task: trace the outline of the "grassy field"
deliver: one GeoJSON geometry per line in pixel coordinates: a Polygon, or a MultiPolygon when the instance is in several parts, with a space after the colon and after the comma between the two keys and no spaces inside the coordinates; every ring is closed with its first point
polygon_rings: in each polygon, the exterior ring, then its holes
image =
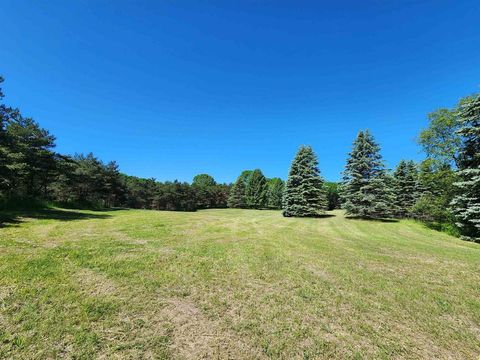
{"type": "Polygon", "coordinates": [[[180,359],[307,359],[340,358],[477,359],[480,354],[480,245],[466,242],[432,230],[412,221],[382,222],[346,219],[339,210],[319,219],[283,218],[277,211],[213,210],[185,213],[126,210],[103,212],[77,211],[56,209],[27,214],[3,214],[0,232],[0,358],[25,359],[75,358],[180,359]]]}

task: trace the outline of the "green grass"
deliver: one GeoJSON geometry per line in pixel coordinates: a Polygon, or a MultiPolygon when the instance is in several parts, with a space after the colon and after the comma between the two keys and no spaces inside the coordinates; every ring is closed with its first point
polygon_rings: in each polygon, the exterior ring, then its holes
{"type": "Polygon", "coordinates": [[[156,358],[196,359],[200,358],[241,359],[403,358],[476,359],[480,354],[480,245],[466,242],[432,230],[412,221],[381,222],[346,219],[339,210],[329,217],[314,219],[283,218],[277,211],[215,210],[184,213],[126,210],[104,212],[57,210],[2,214],[0,233],[0,358],[25,359],[156,358]]]}

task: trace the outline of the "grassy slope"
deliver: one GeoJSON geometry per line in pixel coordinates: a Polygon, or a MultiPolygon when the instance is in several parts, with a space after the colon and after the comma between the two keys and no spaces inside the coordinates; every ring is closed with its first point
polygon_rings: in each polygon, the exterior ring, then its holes
{"type": "Polygon", "coordinates": [[[185,213],[124,210],[108,212],[54,212],[31,214],[34,218],[0,227],[0,358],[249,358],[442,358],[475,359],[480,353],[480,247],[425,228],[419,224],[407,221],[387,223],[345,219],[340,211],[321,219],[285,219],[276,211],[216,210],[185,213]]]}

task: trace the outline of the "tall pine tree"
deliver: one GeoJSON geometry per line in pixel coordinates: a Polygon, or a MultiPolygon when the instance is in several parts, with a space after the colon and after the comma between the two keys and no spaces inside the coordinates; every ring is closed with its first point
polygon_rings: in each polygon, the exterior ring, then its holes
{"type": "Polygon", "coordinates": [[[393,185],[393,189],[395,197],[395,214],[400,217],[405,217],[410,214],[412,206],[414,205],[417,198],[417,179],[418,175],[414,161],[409,161],[401,160],[398,165],[393,175],[394,179],[393,185]]]}
{"type": "Polygon", "coordinates": [[[462,234],[466,239],[480,242],[480,95],[462,104],[460,115],[461,127],[459,131],[463,141],[458,161],[459,167],[458,175],[461,180],[455,183],[459,194],[455,196],[451,204],[457,221],[456,224],[460,227],[462,234]]]}
{"type": "Polygon", "coordinates": [[[408,162],[407,160],[407,182],[409,183],[408,187],[408,191],[412,191],[412,205],[417,201],[421,194],[421,187],[419,181],[419,173],[417,165],[413,160],[409,160],[408,162]]]}
{"type": "Polygon", "coordinates": [[[367,129],[365,132],[360,131],[356,139],[353,144],[353,148],[349,155],[344,173],[342,188],[342,206],[346,211],[347,215],[352,215],[367,218],[380,218],[391,217],[394,212],[394,200],[393,193],[382,159],[379,146],[367,129]]]}
{"type": "Polygon", "coordinates": [[[317,216],[323,214],[328,205],[326,195],[323,186],[323,180],[320,175],[318,167],[318,162],[315,154],[310,146],[301,146],[296,155],[292,163],[287,181],[285,185],[283,200],[283,215],[287,217],[294,216],[302,217],[317,216]]]}
{"type": "Polygon", "coordinates": [[[227,204],[229,208],[245,208],[246,206],[245,192],[246,186],[244,179],[240,176],[239,176],[233,185],[230,191],[228,199],[227,204]]]}
{"type": "Polygon", "coordinates": [[[254,209],[261,209],[266,207],[267,199],[267,181],[260,169],[255,169],[249,178],[246,185],[245,193],[246,203],[247,207],[254,209]]]}

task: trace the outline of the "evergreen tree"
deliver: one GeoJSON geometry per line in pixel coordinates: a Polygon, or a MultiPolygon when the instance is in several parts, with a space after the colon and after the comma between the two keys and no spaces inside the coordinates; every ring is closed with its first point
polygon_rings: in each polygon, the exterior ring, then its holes
{"type": "Polygon", "coordinates": [[[176,180],[172,182],[158,183],[160,182],[154,183],[155,191],[152,201],[151,208],[157,210],[180,211],[196,211],[196,201],[193,187],[189,184],[180,182],[176,180]]]}
{"type": "Polygon", "coordinates": [[[398,165],[393,175],[394,179],[393,183],[393,187],[395,198],[395,211],[397,216],[404,217],[410,213],[412,207],[415,203],[417,198],[417,176],[418,176],[415,164],[413,161],[409,161],[401,160],[398,165]]]}
{"type": "Polygon", "coordinates": [[[317,216],[323,214],[328,205],[326,195],[323,186],[323,180],[320,175],[318,167],[318,162],[315,154],[310,146],[301,146],[296,155],[292,163],[287,181],[285,185],[283,200],[283,215],[287,217],[294,216],[302,217],[317,216]]]}
{"type": "Polygon", "coordinates": [[[13,111],[13,110],[1,102],[4,97],[1,86],[4,80],[0,75],[0,196],[9,189],[11,182],[11,172],[9,166],[11,164],[10,159],[10,155],[11,151],[10,146],[10,140],[6,131],[6,128],[13,111]]]}
{"type": "Polygon", "coordinates": [[[15,189],[16,195],[25,198],[32,198],[45,195],[47,186],[52,180],[55,174],[55,165],[56,155],[52,150],[55,146],[55,138],[45,129],[41,128],[39,124],[32,119],[19,115],[10,119],[6,127],[6,133],[9,140],[10,154],[9,156],[12,163],[9,167],[12,177],[11,182],[11,187],[15,189]]]}
{"type": "Polygon", "coordinates": [[[462,145],[459,157],[459,168],[458,175],[461,180],[454,184],[458,190],[458,195],[455,196],[452,202],[453,211],[457,221],[456,223],[459,227],[464,238],[475,241],[480,241],[480,95],[462,104],[460,113],[461,123],[461,127],[458,132],[462,137],[462,145]]]}
{"type": "Polygon", "coordinates": [[[420,196],[421,195],[421,191],[419,181],[419,174],[417,166],[413,160],[409,160],[408,162],[407,160],[407,179],[408,187],[407,185],[408,191],[412,192],[411,206],[413,206],[420,196]]]}
{"type": "MultiPolygon", "coordinates": [[[[94,207],[124,206],[150,209],[192,211],[199,207],[226,207],[230,186],[225,184],[216,184],[213,178],[206,174],[196,176],[192,185],[176,181],[161,183],[151,179],[144,179],[120,174],[118,166],[115,162],[104,163],[91,154],[86,156],[78,155],[72,157],[58,154],[53,151],[55,144],[54,136],[32,119],[23,117],[19,110],[9,107],[3,103],[4,95],[1,86],[4,78],[0,77],[0,208],[39,205],[45,200],[71,205],[94,207]]],[[[242,173],[244,184],[250,175],[250,171],[242,173]]]]}
{"type": "Polygon", "coordinates": [[[268,208],[273,209],[282,209],[282,200],[284,188],[284,181],[279,178],[273,178],[268,180],[267,200],[267,204],[268,208]]]}
{"type": "Polygon", "coordinates": [[[246,205],[250,208],[257,209],[265,208],[267,200],[267,192],[268,188],[267,185],[267,181],[261,170],[257,169],[252,172],[252,173],[247,182],[245,192],[246,205]]]}
{"type": "Polygon", "coordinates": [[[349,155],[344,173],[342,188],[342,193],[343,207],[346,211],[348,215],[351,215],[368,218],[379,218],[392,216],[394,209],[394,201],[393,192],[389,184],[390,180],[387,175],[385,170],[380,152],[380,148],[367,129],[365,132],[360,131],[356,139],[353,144],[353,148],[349,155]]]}
{"type": "Polygon", "coordinates": [[[406,186],[407,170],[407,164],[405,160],[401,160],[398,164],[393,174],[394,180],[393,185],[395,196],[395,202],[394,202],[396,209],[396,215],[400,217],[404,217],[407,211],[407,206],[406,206],[408,194],[403,191],[406,186]]]}
{"type": "Polygon", "coordinates": [[[103,188],[103,194],[102,198],[104,207],[114,207],[123,202],[125,189],[123,187],[121,182],[119,168],[118,164],[115,161],[111,161],[107,164],[102,166],[103,188]]]}
{"type": "Polygon", "coordinates": [[[228,207],[233,208],[245,208],[246,206],[245,193],[246,186],[244,176],[240,175],[235,182],[232,187],[230,191],[229,197],[227,203],[228,207]]]}

